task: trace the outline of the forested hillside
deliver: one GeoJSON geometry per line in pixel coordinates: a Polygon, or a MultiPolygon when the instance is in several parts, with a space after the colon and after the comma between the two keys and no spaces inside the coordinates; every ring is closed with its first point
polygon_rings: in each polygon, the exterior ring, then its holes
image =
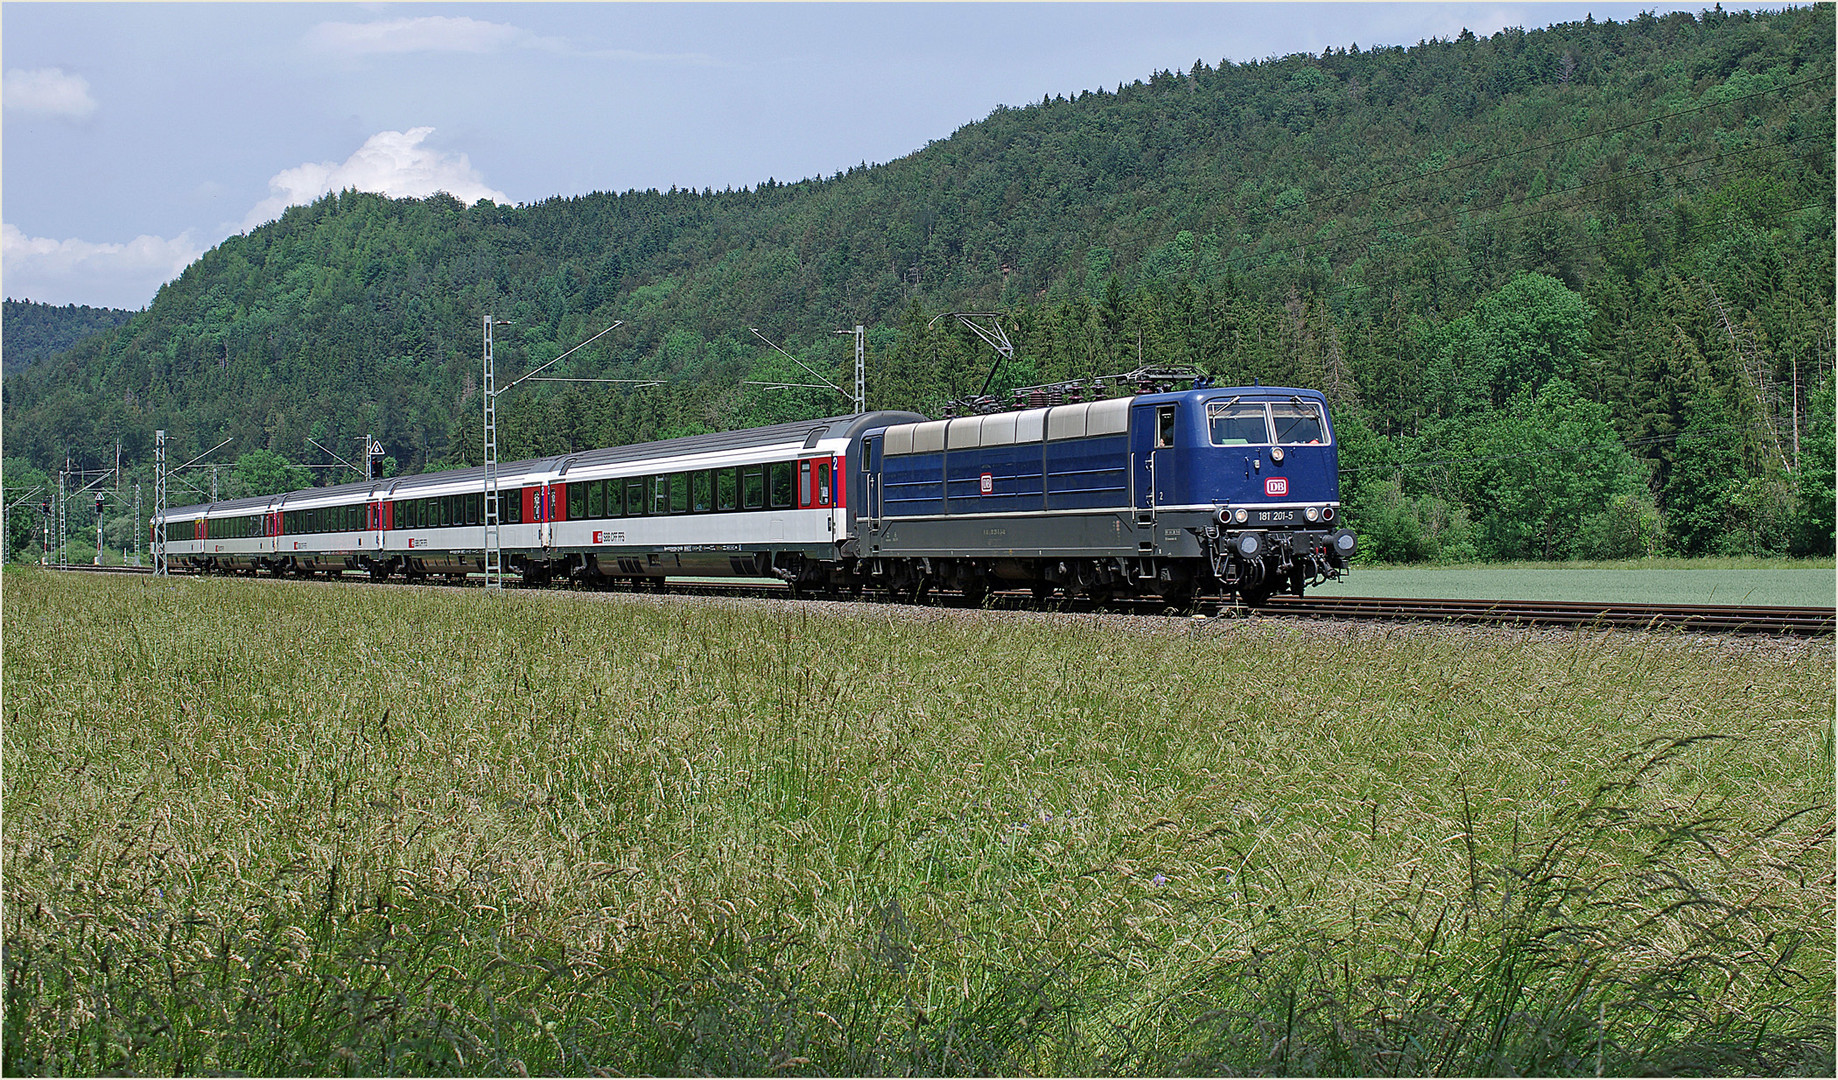
{"type": "Polygon", "coordinates": [[[1384,558],[1619,556],[1667,552],[1833,550],[1834,13],[1827,5],[1774,13],[1649,16],[1459,39],[1158,73],[1145,82],[1003,110],[895,162],[747,190],[604,193],[513,207],[342,193],[211,250],[126,325],[5,381],[6,452],[40,466],[110,456],[119,437],[131,461],[150,462],[154,428],[171,430],[178,461],[231,437],[230,456],[265,448],[299,461],[373,431],[406,472],[479,457],[480,317],[498,315],[501,371],[524,372],[620,319],[625,324],[563,365],[571,376],[663,379],[661,388],[524,384],[500,402],[504,455],[533,454],[846,411],[834,395],[746,386],[747,380],[811,381],[748,332],[757,329],[842,384],[849,326],[869,326],[869,404],[933,410],[980,387],[994,354],[942,312],[1000,311],[1020,357],[996,373],[997,388],[1168,363],[1196,364],[1219,378],[1323,386],[1338,407],[1350,518],[1384,558]]]}
{"type": "Polygon", "coordinates": [[[122,325],[135,313],[128,311],[71,304],[60,306],[7,298],[3,302],[3,314],[0,318],[0,366],[8,375],[37,361],[67,350],[91,334],[122,325]]]}

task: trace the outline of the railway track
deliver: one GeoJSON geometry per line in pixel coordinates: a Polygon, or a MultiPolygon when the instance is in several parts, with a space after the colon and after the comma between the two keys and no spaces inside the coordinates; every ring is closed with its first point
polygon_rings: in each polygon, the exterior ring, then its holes
{"type": "MultiPolygon", "coordinates": [[[[1614,603],[1378,597],[1275,597],[1258,610],[1216,601],[1202,602],[1197,613],[1213,617],[1273,616],[1386,621],[1410,621],[1585,628],[1608,628],[1805,637],[1832,636],[1838,627],[1838,609],[1788,606],[1614,603]]],[[[789,596],[789,589],[777,582],[672,580],[669,589],[680,592],[746,596],[789,596]]],[[[1154,613],[1169,612],[1168,604],[1154,600],[1121,600],[1098,606],[1090,601],[1050,601],[1047,606],[1071,611],[1107,609],[1154,613]]],[[[1037,606],[1027,593],[994,593],[988,603],[1005,609],[1037,606]]],[[[67,569],[89,573],[151,574],[151,567],[73,566],[67,569]]],[[[930,602],[953,606],[964,605],[954,594],[941,593],[930,602]]]]}
{"type": "Polygon", "coordinates": [[[1278,598],[1271,599],[1266,612],[1315,617],[1362,619],[1416,620],[1549,626],[1679,630],[1695,632],[1780,635],[1809,637],[1833,635],[1838,613],[1832,608],[1774,606],[1425,599],[1403,598],[1278,598]]]}

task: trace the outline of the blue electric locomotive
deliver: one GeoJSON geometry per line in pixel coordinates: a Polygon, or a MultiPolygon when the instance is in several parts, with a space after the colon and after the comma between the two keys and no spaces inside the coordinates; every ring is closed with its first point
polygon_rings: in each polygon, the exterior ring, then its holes
{"type": "Polygon", "coordinates": [[[1338,457],[1324,397],[1313,390],[1253,386],[1143,395],[1021,411],[895,425],[866,433],[859,461],[856,554],[868,579],[919,593],[933,583],[978,598],[994,586],[1024,584],[1043,597],[1057,591],[1101,600],[1115,595],[1152,593],[1179,602],[1199,592],[1234,592],[1249,604],[1341,575],[1357,547],[1354,533],[1339,526],[1338,457]]]}

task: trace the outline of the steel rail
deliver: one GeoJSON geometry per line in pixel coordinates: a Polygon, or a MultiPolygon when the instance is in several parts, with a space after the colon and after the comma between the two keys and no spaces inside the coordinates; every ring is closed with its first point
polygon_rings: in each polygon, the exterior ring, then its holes
{"type": "Polygon", "coordinates": [[[1348,598],[1318,597],[1274,597],[1263,610],[1290,615],[1329,618],[1498,623],[1551,626],[1687,630],[1697,632],[1831,636],[1838,622],[1838,612],[1834,608],[1761,605],[1670,604],[1372,597],[1348,598]]]}

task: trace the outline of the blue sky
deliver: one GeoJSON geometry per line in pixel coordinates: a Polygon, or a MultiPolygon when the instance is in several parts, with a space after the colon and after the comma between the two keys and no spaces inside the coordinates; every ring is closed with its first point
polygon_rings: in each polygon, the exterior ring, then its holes
{"type": "Polygon", "coordinates": [[[437,191],[517,203],[602,190],[744,187],[898,159],[1004,106],[1147,78],[1154,72],[1350,46],[1392,45],[1584,18],[1627,20],[1643,11],[1700,10],[1709,4],[1379,3],[468,4],[8,3],[0,7],[0,231],[0,290],[13,299],[137,308],[206,249],[325,192],[351,186],[405,197],[437,191]]]}

